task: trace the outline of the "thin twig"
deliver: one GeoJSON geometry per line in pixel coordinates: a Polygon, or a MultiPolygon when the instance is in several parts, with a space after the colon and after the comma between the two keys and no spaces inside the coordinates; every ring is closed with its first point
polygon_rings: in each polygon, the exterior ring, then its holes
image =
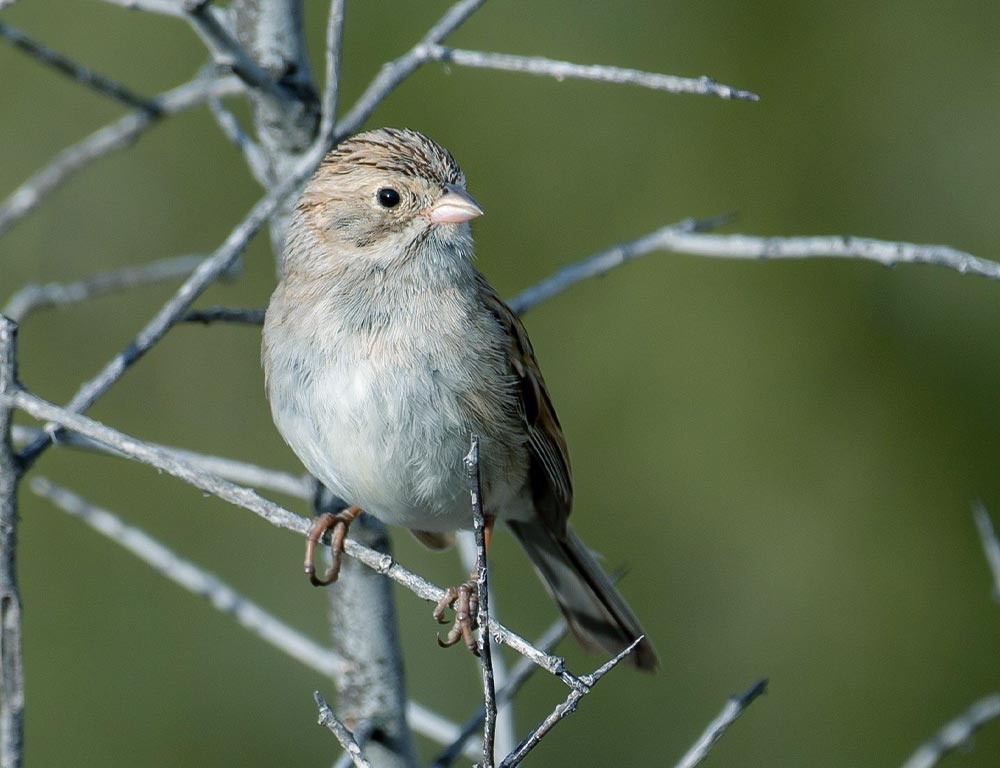
{"type": "Polygon", "coordinates": [[[974,517],[981,540],[987,562],[993,576],[994,584],[994,598],[1000,602],[1000,542],[989,515],[984,505],[980,501],[973,510],[974,517]]]}
{"type": "Polygon", "coordinates": [[[939,245],[925,245],[848,236],[772,237],[758,237],[739,234],[727,235],[704,234],[674,227],[666,227],[644,238],[644,247],[708,257],[769,260],[811,258],[842,258],[872,261],[891,268],[903,264],[931,264],[948,268],[963,274],[975,275],[1000,281],[1000,263],[983,259],[947,246],[939,245]]]}
{"type": "MultiPolygon", "coordinates": [[[[20,768],[24,758],[24,703],[25,691],[22,644],[21,602],[17,574],[18,489],[21,471],[11,440],[12,412],[9,404],[0,403],[0,768],[20,768]]],[[[17,391],[17,324],[0,313],[0,398],[17,391]]]]}
{"type": "MultiPolygon", "coordinates": [[[[83,384],[67,405],[68,409],[75,412],[84,412],[105,393],[147,352],[166,335],[169,330],[187,311],[204,290],[235,263],[251,239],[268,219],[314,170],[322,155],[315,147],[302,158],[291,175],[261,198],[212,255],[205,259],[124,350],[107,363],[98,374],[83,384]]],[[[29,468],[57,434],[47,427],[45,436],[26,448],[20,455],[23,466],[29,468]]]]}
{"type": "Polygon", "coordinates": [[[34,40],[16,28],[0,22],[0,36],[15,47],[66,76],[104,95],[130,107],[137,108],[155,115],[159,113],[160,108],[156,101],[134,93],[129,89],[113,80],[77,63],[60,53],[34,40]]]}
{"type": "MultiPolygon", "coordinates": [[[[478,712],[467,721],[445,751],[440,754],[431,765],[431,768],[448,768],[463,752],[468,753],[467,743],[483,725],[486,714],[485,707],[481,707],[478,712]]],[[[515,695],[539,667],[525,659],[521,659],[511,672],[506,684],[497,691],[496,697],[498,706],[502,707],[513,700],[515,695]]],[[[559,619],[533,644],[545,652],[549,654],[565,636],[568,629],[565,619],[559,619]]]]}
{"type": "Polygon", "coordinates": [[[993,694],[980,699],[961,715],[945,725],[933,738],[919,747],[903,765],[903,768],[932,768],[948,753],[968,743],[975,731],[990,721],[1000,717],[1000,694],[993,694]]]}
{"type": "MultiPolygon", "coordinates": [[[[513,703],[510,699],[500,702],[500,692],[508,686],[509,675],[503,653],[491,654],[494,685],[496,692],[497,706],[494,753],[506,754],[513,750],[517,743],[513,703]]],[[[470,573],[477,572],[478,552],[474,531],[458,531],[456,537],[456,547],[464,569],[470,573]]],[[[495,618],[500,615],[498,611],[495,591],[492,582],[488,586],[489,614],[495,618]]],[[[478,718],[476,729],[481,729],[484,719],[478,718]]],[[[485,718],[485,707],[480,710],[485,718]]],[[[531,668],[536,669],[535,665],[527,664],[531,668]]]]}
{"type": "Polygon", "coordinates": [[[123,547],[163,576],[195,595],[206,598],[215,609],[234,618],[245,629],[297,661],[326,676],[334,675],[345,662],[339,655],[319,645],[266,611],[259,605],[239,593],[215,575],[178,555],[141,529],[128,524],[110,511],[89,503],[75,493],[54,484],[44,477],[34,477],[30,483],[31,490],[65,512],[81,520],[94,530],[123,547]]]}
{"type": "Polygon", "coordinates": [[[319,713],[319,725],[324,726],[334,734],[357,768],[372,768],[372,764],[366,758],[350,730],[338,719],[320,693],[315,690],[314,697],[319,713]]]}
{"type": "Polygon", "coordinates": [[[152,101],[157,107],[157,111],[137,110],[100,129],[81,141],[59,152],[49,164],[24,182],[0,204],[0,236],[26,216],[76,173],[103,156],[128,146],[145,131],[165,118],[201,105],[211,97],[218,97],[239,93],[244,88],[237,78],[200,75],[180,86],[157,96],[152,101]]]}
{"type": "MultiPolygon", "coordinates": [[[[284,494],[297,499],[308,500],[312,498],[312,479],[307,475],[296,475],[256,465],[251,463],[154,443],[148,443],[153,447],[215,475],[239,484],[284,494]]],[[[103,444],[73,432],[67,432],[60,439],[60,445],[92,451],[122,458],[130,458],[120,452],[103,444]]],[[[41,429],[15,425],[13,429],[13,442],[15,446],[23,446],[35,441],[44,434],[41,429]]]]}
{"type": "Polygon", "coordinates": [[[114,292],[127,290],[141,286],[172,281],[186,277],[206,259],[205,255],[186,255],[168,258],[137,266],[132,266],[100,272],[82,280],[70,283],[28,284],[11,296],[3,312],[16,321],[23,322],[26,317],[37,310],[74,304],[114,292]]]}
{"type": "Polygon", "coordinates": [[[483,510],[481,480],[479,460],[479,436],[472,434],[470,450],[464,460],[473,518],[473,526],[476,543],[476,579],[478,599],[477,623],[481,630],[479,649],[483,681],[485,714],[484,723],[482,768],[493,768],[497,711],[496,694],[493,671],[491,641],[487,628],[489,623],[489,588],[486,555],[486,522],[483,510]]]}
{"type": "Polygon", "coordinates": [[[713,720],[695,743],[674,767],[676,768],[693,768],[701,763],[725,732],[756,698],[765,693],[768,683],[768,679],[762,679],[741,695],[731,697],[719,715],[713,720]]]}
{"type": "Polygon", "coordinates": [[[338,105],[343,24],[345,0],[331,0],[328,18],[325,59],[325,80],[321,103],[321,121],[317,140],[329,146],[333,145],[338,105]]]}
{"type": "Polygon", "coordinates": [[[422,65],[430,61],[426,50],[427,46],[438,44],[472,15],[486,0],[458,0],[421,39],[415,46],[398,58],[385,64],[378,74],[361,95],[352,108],[336,126],[334,133],[334,143],[357,131],[389,94],[422,65]]]}
{"type": "Polygon", "coordinates": [[[269,174],[267,161],[260,146],[243,130],[235,116],[231,112],[224,108],[219,100],[211,97],[208,102],[209,108],[214,119],[222,132],[231,143],[239,149],[254,179],[262,186],[267,187],[269,182],[269,174]]]}
{"type": "Polygon", "coordinates": [[[695,232],[713,229],[726,223],[732,219],[731,213],[699,220],[687,219],[660,229],[630,242],[615,245],[560,269],[549,277],[524,290],[510,300],[509,305],[519,315],[550,299],[581,281],[602,276],[612,270],[640,257],[663,248],[661,244],[664,232],[695,232]]]}
{"type": "Polygon", "coordinates": [[[230,71],[252,88],[281,102],[288,103],[295,101],[295,95],[277,83],[240,45],[225,27],[217,10],[204,3],[186,3],[173,0],[104,0],[110,4],[185,20],[206,45],[217,67],[230,71]]]}
{"type": "MultiPolygon", "coordinates": [[[[353,732],[354,738],[358,745],[363,749],[374,733],[376,729],[375,723],[371,720],[364,720],[356,726],[353,732]]],[[[333,763],[333,768],[349,768],[354,764],[353,757],[350,752],[346,751],[333,763]]]]}
{"type": "Polygon", "coordinates": [[[429,45],[421,51],[430,60],[465,67],[522,73],[555,78],[560,81],[567,79],[578,79],[623,85],[631,85],[678,94],[710,95],[725,99],[759,101],[759,96],[755,93],[718,83],[706,76],[695,78],[681,77],[613,66],[595,65],[584,65],[534,56],[525,56],[448,48],[440,45],[429,45]]]}
{"type": "Polygon", "coordinates": [[[499,768],[513,768],[521,763],[530,751],[535,748],[548,733],[564,718],[575,711],[581,699],[590,692],[600,679],[623,660],[636,648],[643,638],[639,637],[630,645],[591,674],[582,676],[580,680],[585,684],[585,688],[572,690],[566,700],[558,705],[518,746],[514,751],[504,758],[499,768]]]}
{"type": "MultiPolygon", "coordinates": [[[[332,676],[345,662],[338,654],[314,642],[220,580],[217,576],[182,558],[140,528],[128,524],[111,512],[88,502],[76,494],[41,477],[35,477],[30,484],[31,490],[65,512],[80,519],[94,530],[123,547],[170,580],[194,594],[208,598],[210,605],[222,613],[234,616],[241,626],[283,653],[321,675],[332,676]]],[[[415,731],[441,744],[452,744],[460,733],[459,726],[415,701],[408,701],[406,719],[415,731]]],[[[467,756],[476,757],[481,753],[471,748],[464,751],[467,756]]]]}
{"type": "MultiPolygon", "coordinates": [[[[252,490],[232,483],[188,463],[148,443],[120,432],[90,418],[55,405],[23,390],[0,395],[0,407],[12,405],[39,420],[43,420],[88,437],[134,459],[180,479],[209,494],[252,512],[273,525],[307,536],[312,522],[283,508],[252,490]]],[[[435,604],[445,595],[444,590],[400,565],[391,557],[359,544],[351,538],[347,538],[344,544],[346,554],[405,587],[422,599],[435,604]]],[[[546,653],[491,618],[488,627],[494,642],[507,645],[576,690],[586,692],[589,683],[567,671],[563,659],[546,653]]]]}

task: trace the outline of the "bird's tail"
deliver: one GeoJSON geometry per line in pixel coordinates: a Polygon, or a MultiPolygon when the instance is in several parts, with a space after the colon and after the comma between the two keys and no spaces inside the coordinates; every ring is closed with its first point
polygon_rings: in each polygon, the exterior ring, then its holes
{"type": "Polygon", "coordinates": [[[540,518],[530,521],[509,521],[510,528],[524,548],[546,587],[566,617],[570,629],[585,650],[617,654],[638,638],[644,637],[626,660],[640,669],[653,672],[658,666],[658,658],[652,645],[631,609],[580,538],[568,527],[564,537],[556,534],[540,518]]]}

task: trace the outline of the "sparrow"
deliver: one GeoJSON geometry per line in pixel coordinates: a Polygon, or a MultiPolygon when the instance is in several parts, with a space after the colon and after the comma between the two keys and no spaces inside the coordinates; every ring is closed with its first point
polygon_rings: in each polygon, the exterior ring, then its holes
{"type": "MultiPolygon", "coordinates": [[[[642,637],[629,659],[639,669],[655,670],[658,658],[635,615],[568,522],[574,496],[566,441],[523,324],[476,268],[470,223],[484,212],[466,190],[466,179],[451,153],[425,136],[412,130],[383,128],[348,137],[327,155],[305,187],[293,213],[279,267],[280,279],[266,313],[261,346],[266,392],[276,428],[310,473],[350,506],[342,514],[319,517],[307,544],[306,570],[315,585],[334,581],[349,522],[363,511],[388,524],[406,527],[426,546],[443,550],[453,541],[454,531],[473,527],[464,462],[472,433],[480,437],[480,473],[487,534],[496,521],[504,522],[522,546],[578,641],[587,650],[617,653],[642,637]],[[330,527],[335,562],[322,580],[314,575],[313,548],[330,527]]],[[[465,624],[449,633],[449,645],[462,633],[470,645],[469,584],[450,592],[434,612],[440,621],[446,605],[459,596],[465,624]]]]}

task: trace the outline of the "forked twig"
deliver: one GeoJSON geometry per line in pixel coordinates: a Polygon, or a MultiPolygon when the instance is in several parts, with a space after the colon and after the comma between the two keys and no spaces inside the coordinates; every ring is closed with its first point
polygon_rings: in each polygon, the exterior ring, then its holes
{"type": "Polygon", "coordinates": [[[501,762],[499,768],[513,768],[519,764],[563,718],[575,712],[580,700],[593,689],[597,682],[630,654],[644,638],[641,636],[626,648],[591,674],[581,676],[580,680],[584,683],[585,688],[572,690],[565,701],[561,703],[520,743],[516,749],[501,762]]]}

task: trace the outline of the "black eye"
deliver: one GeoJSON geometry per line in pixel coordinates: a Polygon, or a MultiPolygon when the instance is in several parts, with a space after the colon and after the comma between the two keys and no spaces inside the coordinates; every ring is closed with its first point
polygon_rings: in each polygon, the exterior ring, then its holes
{"type": "Polygon", "coordinates": [[[377,193],[377,199],[380,205],[386,208],[392,208],[399,204],[401,199],[399,192],[391,188],[380,188],[377,193]]]}

